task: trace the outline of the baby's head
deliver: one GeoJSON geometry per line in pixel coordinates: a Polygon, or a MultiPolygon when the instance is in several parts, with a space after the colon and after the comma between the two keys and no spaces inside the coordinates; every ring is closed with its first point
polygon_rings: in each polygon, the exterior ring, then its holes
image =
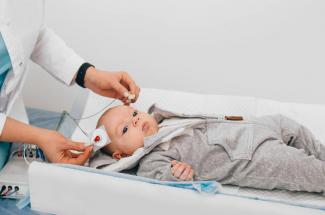
{"type": "Polygon", "coordinates": [[[144,143],[144,137],[152,135],[158,131],[158,125],[156,121],[152,116],[147,113],[139,111],[129,106],[121,105],[109,109],[98,119],[97,127],[104,125],[107,133],[111,140],[111,143],[103,148],[104,152],[111,154],[114,159],[118,160],[122,157],[131,156],[136,149],[143,147],[144,143]]]}

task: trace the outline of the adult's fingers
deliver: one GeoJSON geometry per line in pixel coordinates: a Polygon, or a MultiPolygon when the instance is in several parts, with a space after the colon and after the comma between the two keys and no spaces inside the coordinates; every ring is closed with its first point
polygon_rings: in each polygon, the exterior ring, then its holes
{"type": "Polygon", "coordinates": [[[90,156],[93,149],[93,146],[88,146],[90,147],[87,147],[83,154],[78,155],[78,157],[74,158],[70,158],[69,161],[70,164],[83,165],[84,165],[86,161],[87,161],[90,156]]]}
{"type": "Polygon", "coordinates": [[[138,99],[140,95],[141,89],[142,88],[138,87],[138,93],[137,91],[136,101],[138,99]]]}
{"type": "Polygon", "coordinates": [[[139,96],[141,90],[140,87],[137,86],[136,89],[136,93],[133,95],[135,95],[135,99],[132,100],[132,102],[136,102],[139,96]]]}
{"type": "Polygon", "coordinates": [[[125,85],[126,85],[126,89],[127,88],[130,90],[131,94],[135,94],[136,93],[136,89],[137,87],[134,81],[131,77],[127,72],[122,72],[122,78],[121,82],[125,85]]]}
{"type": "Polygon", "coordinates": [[[68,150],[66,151],[66,155],[72,158],[74,158],[78,157],[78,154],[76,154],[68,150]]]}
{"type": "Polygon", "coordinates": [[[129,90],[119,82],[117,80],[116,82],[112,82],[111,85],[112,89],[114,89],[117,93],[119,96],[124,97],[125,92],[129,92],[129,90]]]}
{"type": "Polygon", "coordinates": [[[128,89],[129,89],[130,94],[136,95],[135,96],[134,100],[133,98],[132,101],[133,103],[136,102],[139,96],[140,90],[139,86],[136,85],[136,84],[129,74],[125,72],[122,73],[122,78],[123,80],[121,81],[122,85],[126,87],[128,89]]]}
{"type": "Polygon", "coordinates": [[[120,100],[125,104],[123,105],[130,105],[130,100],[129,102],[128,98],[125,97],[120,100]]]}
{"type": "Polygon", "coordinates": [[[65,145],[65,149],[72,150],[83,151],[85,150],[87,146],[84,145],[86,144],[79,142],[69,141],[68,144],[65,145]]]}

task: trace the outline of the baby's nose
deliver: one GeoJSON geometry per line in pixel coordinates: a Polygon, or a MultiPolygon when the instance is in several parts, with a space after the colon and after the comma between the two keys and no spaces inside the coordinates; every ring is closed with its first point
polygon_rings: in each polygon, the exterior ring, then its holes
{"type": "Polygon", "coordinates": [[[137,126],[139,119],[139,117],[134,117],[132,120],[133,125],[136,126],[137,126]]]}

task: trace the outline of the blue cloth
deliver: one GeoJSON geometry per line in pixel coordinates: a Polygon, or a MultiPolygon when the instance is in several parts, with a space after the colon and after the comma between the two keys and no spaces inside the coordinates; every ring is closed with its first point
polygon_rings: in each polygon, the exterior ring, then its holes
{"type": "MultiPolygon", "coordinates": [[[[11,69],[12,71],[12,66],[8,51],[6,47],[2,36],[0,32],[0,91],[2,88],[2,86],[5,80],[6,76],[11,69]]],[[[6,143],[2,142],[0,144],[0,170],[2,169],[8,158],[9,153],[10,151],[11,143],[5,142],[6,143]]]]}
{"type": "Polygon", "coordinates": [[[220,192],[221,186],[222,185],[215,181],[176,181],[178,182],[172,181],[163,181],[132,175],[117,172],[105,171],[101,170],[83,166],[79,166],[67,164],[53,164],[56,165],[61,166],[67,168],[83,171],[89,172],[97,174],[110,176],[132,180],[138,181],[167,186],[170,186],[180,188],[187,189],[199,192],[200,193],[204,193],[215,194],[220,192]]]}

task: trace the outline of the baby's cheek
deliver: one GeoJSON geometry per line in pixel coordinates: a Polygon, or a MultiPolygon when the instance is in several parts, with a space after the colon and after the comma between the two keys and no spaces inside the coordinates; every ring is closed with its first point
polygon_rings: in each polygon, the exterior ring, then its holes
{"type": "Polygon", "coordinates": [[[130,142],[129,140],[128,142],[125,146],[125,148],[127,152],[127,154],[131,155],[132,154],[138,149],[142,147],[143,147],[143,143],[144,141],[142,137],[138,136],[137,137],[133,136],[134,137],[130,138],[130,142]]]}
{"type": "Polygon", "coordinates": [[[134,143],[134,146],[137,148],[135,149],[140,148],[144,146],[144,140],[143,135],[139,136],[138,137],[134,143]]]}
{"type": "Polygon", "coordinates": [[[138,149],[143,147],[144,145],[144,140],[142,136],[141,139],[140,137],[135,145],[134,151],[138,149]]]}

